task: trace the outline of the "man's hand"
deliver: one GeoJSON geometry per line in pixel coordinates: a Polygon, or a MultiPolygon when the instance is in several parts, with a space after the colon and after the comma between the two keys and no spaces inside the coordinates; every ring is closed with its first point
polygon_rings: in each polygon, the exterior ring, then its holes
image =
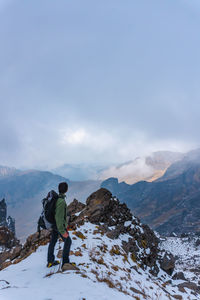
{"type": "Polygon", "coordinates": [[[62,236],[65,238],[66,238],[70,235],[69,234],[67,230],[66,231],[62,236]]]}

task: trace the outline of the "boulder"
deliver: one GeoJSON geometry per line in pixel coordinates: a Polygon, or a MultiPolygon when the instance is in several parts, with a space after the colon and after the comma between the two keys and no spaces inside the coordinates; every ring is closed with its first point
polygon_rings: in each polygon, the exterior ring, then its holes
{"type": "Polygon", "coordinates": [[[174,274],[172,278],[174,280],[185,280],[186,282],[186,279],[183,272],[178,272],[174,274]]]}
{"type": "Polygon", "coordinates": [[[160,261],[160,266],[162,270],[164,270],[167,274],[172,275],[173,272],[175,267],[175,257],[170,253],[165,253],[163,257],[160,261]]]}

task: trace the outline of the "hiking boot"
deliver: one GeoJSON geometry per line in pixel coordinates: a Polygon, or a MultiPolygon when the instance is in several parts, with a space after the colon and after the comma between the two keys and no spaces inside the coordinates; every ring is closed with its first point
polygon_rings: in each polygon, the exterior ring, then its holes
{"type": "Polygon", "coordinates": [[[47,267],[49,268],[53,266],[59,265],[60,263],[60,262],[56,260],[57,261],[55,261],[51,263],[47,263],[47,267]]]}
{"type": "Polygon", "coordinates": [[[73,270],[79,270],[78,266],[77,268],[75,264],[76,263],[65,263],[62,267],[62,271],[73,270]]]}

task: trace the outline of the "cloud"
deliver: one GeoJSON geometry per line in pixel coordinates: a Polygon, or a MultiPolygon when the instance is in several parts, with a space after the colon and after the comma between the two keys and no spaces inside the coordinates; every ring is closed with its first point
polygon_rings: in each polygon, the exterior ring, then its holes
{"type": "Polygon", "coordinates": [[[76,162],[99,163],[105,164],[122,162],[159,150],[185,151],[199,146],[200,104],[199,100],[200,92],[199,83],[200,73],[198,29],[200,25],[199,10],[194,14],[194,6],[190,1],[191,10],[186,2],[178,1],[174,3],[155,1],[125,1],[109,1],[103,0],[97,3],[93,1],[67,1],[61,0],[59,6],[52,1],[0,1],[0,37],[3,45],[0,49],[0,93],[1,117],[0,141],[2,145],[0,152],[2,164],[31,167],[55,167],[64,163],[76,162]]]}
{"type": "Polygon", "coordinates": [[[82,128],[78,129],[77,130],[64,133],[64,135],[62,139],[62,142],[63,144],[68,143],[73,145],[82,144],[86,141],[87,138],[88,140],[88,133],[82,128]]]}

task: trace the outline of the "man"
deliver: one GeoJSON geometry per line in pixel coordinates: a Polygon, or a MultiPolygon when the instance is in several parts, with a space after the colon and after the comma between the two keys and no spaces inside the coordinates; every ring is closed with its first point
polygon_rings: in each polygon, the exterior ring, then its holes
{"type": "Polygon", "coordinates": [[[51,238],[48,249],[48,254],[47,261],[48,259],[47,267],[50,267],[59,264],[59,261],[55,260],[54,251],[55,246],[59,236],[61,237],[64,243],[62,258],[62,270],[72,270],[77,269],[74,265],[70,264],[69,258],[69,254],[71,245],[72,242],[68,232],[67,206],[65,200],[66,195],[65,195],[68,189],[68,185],[66,182],[62,182],[58,185],[59,197],[56,202],[55,215],[55,223],[52,227],[51,238]]]}

